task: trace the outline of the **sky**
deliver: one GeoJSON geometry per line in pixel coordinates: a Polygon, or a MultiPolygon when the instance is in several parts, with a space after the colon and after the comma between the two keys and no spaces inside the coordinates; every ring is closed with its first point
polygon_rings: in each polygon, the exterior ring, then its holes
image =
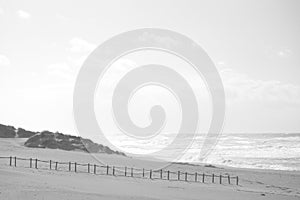
{"type": "MultiPolygon", "coordinates": [[[[169,29],[183,34],[191,38],[203,48],[214,62],[220,74],[225,88],[226,100],[226,118],[224,126],[224,132],[258,133],[267,132],[300,132],[300,15],[300,1],[294,0],[229,1],[167,0],[155,0],[147,1],[143,0],[77,1],[70,0],[62,1],[32,1],[0,0],[0,123],[37,131],[47,130],[62,132],[68,134],[77,134],[73,118],[73,93],[76,77],[83,62],[92,51],[103,42],[117,34],[134,29],[149,27],[169,29]]],[[[132,56],[117,64],[124,68],[129,62],[133,65],[140,62],[132,60],[139,57],[132,56]]]]}

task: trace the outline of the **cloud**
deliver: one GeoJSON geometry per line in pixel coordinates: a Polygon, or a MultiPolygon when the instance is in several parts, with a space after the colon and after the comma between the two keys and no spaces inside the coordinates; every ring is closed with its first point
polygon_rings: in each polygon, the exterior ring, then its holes
{"type": "Polygon", "coordinates": [[[27,19],[31,18],[31,14],[23,10],[19,10],[18,9],[17,14],[21,19],[27,19]]]}
{"type": "Polygon", "coordinates": [[[72,52],[77,53],[89,53],[95,49],[96,47],[96,45],[88,42],[87,41],[77,37],[75,37],[70,40],[70,44],[71,46],[69,50],[72,52]]]}
{"type": "Polygon", "coordinates": [[[96,45],[89,42],[83,39],[76,37],[74,37],[69,41],[70,47],[68,47],[68,52],[69,50],[70,54],[67,58],[68,63],[71,65],[74,70],[79,70],[83,63],[89,55],[96,47],[96,45]]]}
{"type": "Polygon", "coordinates": [[[225,61],[218,61],[216,64],[219,66],[224,66],[226,64],[225,61]]]}
{"type": "Polygon", "coordinates": [[[64,85],[67,81],[69,83],[73,83],[75,80],[77,72],[85,59],[86,59],[89,53],[96,48],[96,45],[95,45],[77,37],[73,37],[69,42],[70,45],[67,49],[70,54],[64,62],[60,62],[51,64],[47,66],[47,73],[53,77],[53,78],[60,79],[57,81],[62,81],[64,85]]]}
{"type": "Polygon", "coordinates": [[[73,80],[74,76],[74,73],[72,69],[68,63],[66,63],[62,62],[64,63],[59,63],[51,64],[47,67],[48,71],[48,74],[59,78],[65,80],[73,80]]]}
{"type": "Polygon", "coordinates": [[[289,49],[284,49],[279,51],[278,50],[277,55],[282,58],[286,58],[290,56],[292,53],[293,52],[289,49]]]}
{"type": "Polygon", "coordinates": [[[52,64],[48,66],[48,69],[55,70],[60,69],[61,71],[61,69],[66,71],[70,70],[70,68],[68,64],[64,63],[55,63],[57,64],[52,64]]]}
{"type": "Polygon", "coordinates": [[[69,18],[65,16],[60,14],[56,14],[55,16],[58,20],[65,21],[65,22],[69,21],[69,18]]]}
{"type": "Polygon", "coordinates": [[[8,57],[4,55],[1,55],[0,53],[0,66],[6,66],[10,65],[10,61],[8,57]]]}
{"type": "Polygon", "coordinates": [[[4,14],[4,10],[0,7],[0,15],[3,15],[4,14]]]}
{"type": "Polygon", "coordinates": [[[293,51],[291,49],[283,47],[277,48],[279,47],[275,47],[269,46],[264,49],[264,53],[267,57],[272,59],[276,59],[280,58],[281,59],[289,58],[289,57],[293,56],[293,51]]]}
{"type": "Polygon", "coordinates": [[[222,77],[228,102],[245,101],[252,101],[268,103],[280,103],[286,105],[300,105],[300,86],[289,83],[284,83],[279,81],[273,80],[256,80],[251,78],[244,74],[239,73],[231,69],[228,68],[221,70],[221,77],[222,77]]]}

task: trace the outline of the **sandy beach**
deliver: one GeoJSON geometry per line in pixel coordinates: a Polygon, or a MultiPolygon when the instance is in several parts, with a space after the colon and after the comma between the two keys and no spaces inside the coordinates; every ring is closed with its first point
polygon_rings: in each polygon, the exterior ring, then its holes
{"type": "MultiPolygon", "coordinates": [[[[7,160],[0,159],[0,199],[110,199],[225,199],[231,200],[234,199],[300,199],[300,172],[266,170],[240,169],[221,166],[216,166],[181,164],[173,164],[168,166],[168,170],[194,172],[212,174],[229,174],[232,176],[239,176],[239,186],[234,183],[229,184],[225,182],[221,184],[218,182],[212,183],[208,181],[205,183],[189,181],[171,181],[155,179],[152,180],[148,179],[116,176],[96,175],[92,174],[50,170],[46,168],[34,169],[25,166],[10,167],[7,160]]],[[[0,156],[14,156],[26,158],[37,158],[47,160],[68,161],[86,163],[97,163],[93,156],[82,152],[74,152],[46,149],[35,149],[27,148],[23,146],[24,139],[0,139],[0,156]]],[[[135,167],[155,168],[158,163],[153,161],[146,161],[122,156],[102,154],[101,156],[102,162],[112,165],[135,167]]]]}
{"type": "Polygon", "coordinates": [[[300,0],[265,0],[259,1],[241,0],[172,0],[156,1],[144,0],[78,1],[70,0],[44,1],[0,0],[0,200],[203,200],[300,200],[300,0]]]}

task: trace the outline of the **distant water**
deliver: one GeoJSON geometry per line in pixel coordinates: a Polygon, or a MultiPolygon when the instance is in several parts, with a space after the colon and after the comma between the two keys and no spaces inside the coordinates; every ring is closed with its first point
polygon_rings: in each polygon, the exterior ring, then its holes
{"type": "Polygon", "coordinates": [[[216,147],[214,152],[212,152],[206,160],[208,162],[214,164],[218,164],[230,166],[235,167],[254,168],[263,169],[270,169],[300,171],[300,134],[272,134],[232,134],[222,135],[216,147]]]}
{"type": "MultiPolygon", "coordinates": [[[[234,167],[265,169],[287,170],[294,171],[300,171],[300,134],[275,134],[271,133],[261,134],[256,134],[250,133],[248,134],[225,134],[221,135],[214,150],[205,160],[206,163],[222,165],[234,167]]],[[[203,137],[197,136],[194,145],[192,145],[190,149],[180,161],[195,163],[199,162],[199,156],[200,148],[199,144],[203,141],[203,137]]],[[[135,149],[137,152],[140,149],[145,149],[145,145],[135,145],[135,143],[122,139],[121,145],[125,148],[130,149],[135,149]]],[[[169,141],[170,135],[169,136],[150,146],[155,149],[164,146],[169,141]]],[[[183,140],[191,136],[188,134],[181,136],[183,140]]],[[[179,144],[178,149],[181,148],[179,144]]]]}

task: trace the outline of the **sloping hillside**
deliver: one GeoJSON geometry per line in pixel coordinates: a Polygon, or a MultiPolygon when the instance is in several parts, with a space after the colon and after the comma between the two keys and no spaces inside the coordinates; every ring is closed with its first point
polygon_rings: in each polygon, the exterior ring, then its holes
{"type": "Polygon", "coordinates": [[[37,134],[29,138],[24,144],[26,147],[39,148],[59,149],[71,151],[72,150],[79,150],[92,153],[104,153],[113,154],[124,155],[125,157],[125,154],[121,152],[111,150],[109,147],[99,144],[95,143],[92,141],[88,139],[82,139],[84,138],[69,135],[65,135],[61,133],[53,133],[48,131],[44,131],[42,132],[37,134]]]}
{"type": "Polygon", "coordinates": [[[16,129],[12,126],[8,126],[0,124],[0,137],[3,138],[15,138],[16,136],[16,129]]]}
{"type": "Polygon", "coordinates": [[[12,126],[8,126],[0,124],[0,138],[28,138],[38,133],[30,131],[28,131],[24,129],[20,128],[16,129],[16,128],[12,126]]]}
{"type": "Polygon", "coordinates": [[[29,138],[24,144],[24,146],[32,148],[41,148],[58,149],[70,151],[76,150],[93,153],[102,153],[122,155],[125,156],[125,154],[121,152],[113,150],[106,146],[99,144],[95,143],[91,140],[78,137],[70,135],[66,135],[58,132],[54,133],[49,131],[37,132],[33,132],[20,128],[16,129],[16,128],[12,126],[0,125],[0,138],[29,138]]]}

